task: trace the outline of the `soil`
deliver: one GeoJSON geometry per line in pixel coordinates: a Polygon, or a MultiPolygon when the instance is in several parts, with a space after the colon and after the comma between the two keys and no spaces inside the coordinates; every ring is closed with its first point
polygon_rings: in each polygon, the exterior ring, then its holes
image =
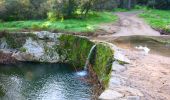
{"type": "MultiPolygon", "coordinates": [[[[143,100],[170,100],[170,57],[168,57],[158,54],[150,54],[146,55],[144,54],[140,51],[135,51],[130,48],[127,48],[123,51],[127,58],[131,59],[131,63],[126,65],[127,69],[127,70],[124,71],[119,73],[120,75],[126,79],[126,86],[128,86],[139,90],[145,95],[140,99],[143,100]]],[[[152,28],[148,25],[140,18],[136,17],[139,12],[118,12],[120,13],[116,13],[119,17],[119,24],[113,25],[113,27],[107,26],[107,24],[102,27],[113,34],[109,34],[106,32],[107,33],[103,35],[103,34],[97,37],[92,37],[91,39],[95,40],[106,41],[112,41],[116,39],[121,36],[131,36],[135,35],[154,36],[158,36],[158,38],[161,34],[157,31],[152,28]]]]}
{"type": "Polygon", "coordinates": [[[149,55],[144,55],[140,52],[130,50],[126,50],[125,52],[126,56],[130,59],[132,63],[128,65],[127,66],[128,69],[120,74],[125,77],[127,78],[127,85],[131,87],[133,87],[141,91],[144,95],[144,97],[142,97],[142,100],[170,100],[170,58],[159,55],[147,54],[149,55]]]}

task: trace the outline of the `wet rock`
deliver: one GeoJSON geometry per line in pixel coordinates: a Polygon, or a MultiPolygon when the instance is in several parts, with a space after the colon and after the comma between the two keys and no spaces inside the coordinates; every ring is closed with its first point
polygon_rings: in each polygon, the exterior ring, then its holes
{"type": "Polygon", "coordinates": [[[112,71],[120,73],[118,72],[122,72],[126,70],[126,67],[122,65],[121,65],[116,61],[114,61],[112,65],[112,71]]]}
{"type": "Polygon", "coordinates": [[[118,51],[115,51],[114,56],[115,59],[122,62],[126,63],[130,63],[130,61],[126,56],[125,58],[125,54],[124,56],[121,52],[118,51]]]}
{"type": "Polygon", "coordinates": [[[116,91],[110,90],[106,90],[99,96],[99,100],[117,100],[122,97],[123,97],[123,94],[120,93],[116,91]]]}

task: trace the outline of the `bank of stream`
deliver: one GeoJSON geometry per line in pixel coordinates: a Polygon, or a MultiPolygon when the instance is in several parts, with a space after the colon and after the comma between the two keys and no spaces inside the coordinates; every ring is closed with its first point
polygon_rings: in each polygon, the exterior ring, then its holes
{"type": "Polygon", "coordinates": [[[116,37],[108,40],[108,42],[112,43],[118,46],[117,50],[131,61],[130,62],[129,64],[121,64],[117,62],[113,63],[111,79],[110,80],[109,86],[105,92],[101,95],[102,100],[105,100],[105,98],[108,98],[108,100],[169,100],[170,96],[170,65],[170,46],[169,41],[170,37],[166,36],[167,37],[139,36],[128,36],[124,37],[116,37]]]}

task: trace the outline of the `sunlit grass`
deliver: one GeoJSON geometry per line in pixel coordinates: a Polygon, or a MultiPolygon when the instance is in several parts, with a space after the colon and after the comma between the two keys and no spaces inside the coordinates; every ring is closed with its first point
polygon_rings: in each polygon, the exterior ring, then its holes
{"type": "Polygon", "coordinates": [[[0,31],[6,30],[7,31],[14,31],[31,30],[57,30],[61,31],[76,32],[90,32],[95,31],[100,23],[104,23],[113,22],[117,20],[117,16],[114,15],[110,12],[96,12],[88,15],[87,18],[83,19],[66,19],[61,21],[61,20],[50,22],[52,21],[44,20],[35,20],[21,21],[3,22],[0,23],[0,31]]]}
{"type": "Polygon", "coordinates": [[[170,32],[170,10],[152,10],[154,9],[146,11],[145,12],[139,15],[139,16],[143,18],[154,28],[158,29],[159,30],[163,30],[167,32],[170,32]]]}

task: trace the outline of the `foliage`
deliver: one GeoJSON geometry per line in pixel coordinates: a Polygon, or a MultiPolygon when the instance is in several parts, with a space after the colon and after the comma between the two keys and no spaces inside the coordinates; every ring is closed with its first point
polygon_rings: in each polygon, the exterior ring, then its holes
{"type": "Polygon", "coordinates": [[[66,19],[62,21],[59,20],[51,22],[51,21],[42,20],[38,20],[22,21],[18,21],[6,22],[0,23],[0,31],[6,30],[7,31],[14,31],[31,30],[43,30],[44,27],[46,31],[47,30],[56,30],[74,32],[89,32],[93,31],[97,28],[98,24],[107,22],[116,21],[118,19],[117,16],[116,16],[109,12],[90,12],[90,14],[86,17],[88,18],[82,19],[66,19]]]}
{"type": "Polygon", "coordinates": [[[106,87],[107,87],[110,77],[110,75],[112,67],[112,63],[114,59],[113,60],[113,56],[114,52],[110,49],[110,47],[103,43],[99,43],[98,45],[97,43],[96,50],[94,58],[91,59],[91,63],[93,67],[93,68],[97,75],[101,83],[102,82],[105,88],[106,87]]]}
{"type": "Polygon", "coordinates": [[[36,19],[46,18],[46,10],[44,5],[45,1],[46,0],[0,0],[1,3],[0,4],[1,8],[0,6],[0,19],[2,19],[6,21],[19,20],[36,19]]]}
{"type": "Polygon", "coordinates": [[[157,10],[151,9],[152,10],[148,10],[141,14],[140,13],[140,17],[144,18],[152,27],[156,29],[161,30],[168,32],[170,32],[170,12],[169,14],[170,11],[157,10]]]}
{"type": "Polygon", "coordinates": [[[52,22],[55,22],[57,19],[57,14],[53,12],[48,12],[47,16],[49,17],[47,19],[52,22]]]}
{"type": "Polygon", "coordinates": [[[137,0],[137,3],[140,5],[147,5],[148,7],[160,9],[170,9],[170,5],[169,7],[170,3],[170,0],[137,0]]]}
{"type": "MultiPolygon", "coordinates": [[[[3,97],[5,94],[3,89],[1,85],[0,86],[0,97],[3,97]]],[[[1,53],[0,52],[0,54],[1,54],[1,53]]]]}

